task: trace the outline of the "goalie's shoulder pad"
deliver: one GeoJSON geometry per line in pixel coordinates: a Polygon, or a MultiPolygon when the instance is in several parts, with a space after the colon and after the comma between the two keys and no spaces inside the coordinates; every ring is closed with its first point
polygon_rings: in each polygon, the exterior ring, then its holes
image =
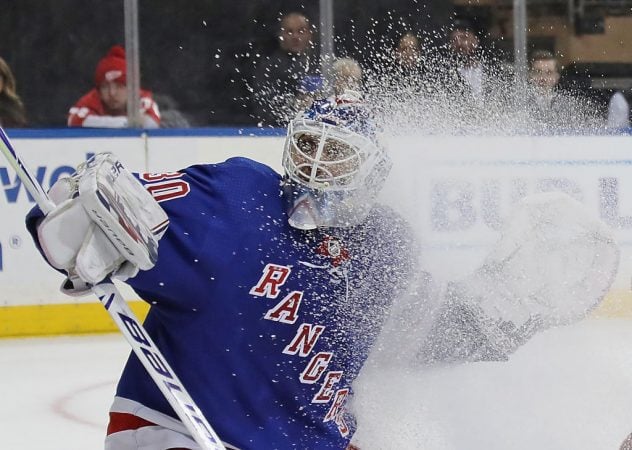
{"type": "Polygon", "coordinates": [[[102,153],[96,155],[78,168],[77,175],[79,182],[79,196],[87,213],[100,227],[125,258],[144,270],[152,269],[157,259],[158,241],[168,226],[168,217],[156,200],[112,153],[102,153]]]}

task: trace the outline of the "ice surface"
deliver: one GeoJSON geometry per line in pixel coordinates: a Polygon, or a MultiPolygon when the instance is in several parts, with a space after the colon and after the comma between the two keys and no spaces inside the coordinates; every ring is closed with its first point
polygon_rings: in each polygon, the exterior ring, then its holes
{"type": "Polygon", "coordinates": [[[632,410],[629,406],[632,395],[632,346],[628,345],[632,334],[632,323],[621,319],[590,319],[571,326],[555,328],[536,336],[504,362],[485,362],[411,369],[368,367],[356,383],[356,404],[359,426],[356,438],[362,448],[379,449],[503,450],[512,449],[583,450],[618,449],[621,442],[632,429],[632,410]]]}
{"type": "Polygon", "coordinates": [[[53,449],[76,450],[102,449],[109,408],[114,394],[115,384],[129,352],[129,346],[121,335],[99,335],[93,336],[51,338],[7,339],[0,340],[1,389],[0,394],[0,449],[53,449]]]}
{"type": "MultiPolygon", "coordinates": [[[[356,384],[356,405],[360,427],[356,437],[363,449],[485,450],[506,449],[587,450],[616,449],[632,427],[632,322],[621,319],[589,319],[576,325],[552,329],[536,336],[504,362],[487,362],[409,369],[369,365],[356,384]]],[[[108,410],[118,377],[128,353],[128,346],[119,334],[81,337],[13,339],[0,340],[1,387],[0,396],[0,448],[30,450],[52,449],[81,450],[102,448],[108,410]]]]}

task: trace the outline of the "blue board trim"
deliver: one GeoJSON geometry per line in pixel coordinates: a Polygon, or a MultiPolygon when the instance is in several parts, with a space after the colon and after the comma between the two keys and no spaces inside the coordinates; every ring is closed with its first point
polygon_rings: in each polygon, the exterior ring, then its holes
{"type": "MultiPolygon", "coordinates": [[[[286,128],[260,127],[220,127],[179,128],[141,129],[117,128],[112,129],[102,128],[83,128],[79,127],[71,128],[33,128],[7,129],[7,134],[12,138],[37,139],[66,138],[120,137],[139,137],[143,135],[157,137],[235,137],[243,136],[252,137],[285,136],[286,128]]],[[[632,128],[621,130],[614,135],[632,135],[632,128]]],[[[568,134],[564,136],[572,136],[568,134]]]]}
{"type": "Polygon", "coordinates": [[[269,128],[247,127],[238,128],[232,127],[206,127],[208,128],[156,129],[147,130],[141,129],[128,129],[124,128],[110,129],[84,128],[59,128],[37,129],[7,129],[7,134],[13,139],[40,139],[73,138],[118,137],[140,137],[144,135],[154,137],[254,137],[285,136],[286,132],[285,128],[269,128]]]}

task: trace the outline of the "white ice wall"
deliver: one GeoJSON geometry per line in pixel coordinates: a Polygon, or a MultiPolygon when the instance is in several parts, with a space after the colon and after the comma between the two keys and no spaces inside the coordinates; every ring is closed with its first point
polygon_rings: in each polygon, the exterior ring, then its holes
{"type": "MultiPolygon", "coordinates": [[[[585,203],[590,210],[614,227],[622,248],[622,262],[615,288],[628,290],[630,282],[632,247],[632,136],[582,137],[442,137],[412,136],[388,140],[395,166],[381,198],[407,217],[417,231],[425,264],[434,272],[446,277],[458,277],[475,267],[498,235],[498,226],[517,199],[526,194],[546,190],[563,190],[585,203]]],[[[53,134],[45,138],[17,137],[12,142],[46,188],[61,174],[68,173],[91,153],[113,150],[132,170],[155,172],[173,170],[197,162],[219,162],[231,156],[245,156],[264,162],[279,171],[283,137],[251,136],[150,135],[126,136],[57,137],[53,134]]],[[[57,291],[61,278],[42,261],[24,227],[23,217],[33,204],[7,164],[0,160],[0,306],[42,304],[70,302],[57,291]]]]}

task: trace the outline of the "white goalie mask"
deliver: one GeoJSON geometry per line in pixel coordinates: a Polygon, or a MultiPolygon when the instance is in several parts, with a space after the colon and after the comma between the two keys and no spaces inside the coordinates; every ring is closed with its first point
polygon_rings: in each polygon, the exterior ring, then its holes
{"type": "Polygon", "coordinates": [[[289,123],[282,162],[285,173],[284,188],[289,224],[295,228],[307,230],[319,227],[347,227],[359,224],[367,217],[390,170],[391,163],[385,150],[378,142],[376,131],[369,119],[364,106],[355,98],[344,96],[315,102],[312,106],[289,123]]]}

